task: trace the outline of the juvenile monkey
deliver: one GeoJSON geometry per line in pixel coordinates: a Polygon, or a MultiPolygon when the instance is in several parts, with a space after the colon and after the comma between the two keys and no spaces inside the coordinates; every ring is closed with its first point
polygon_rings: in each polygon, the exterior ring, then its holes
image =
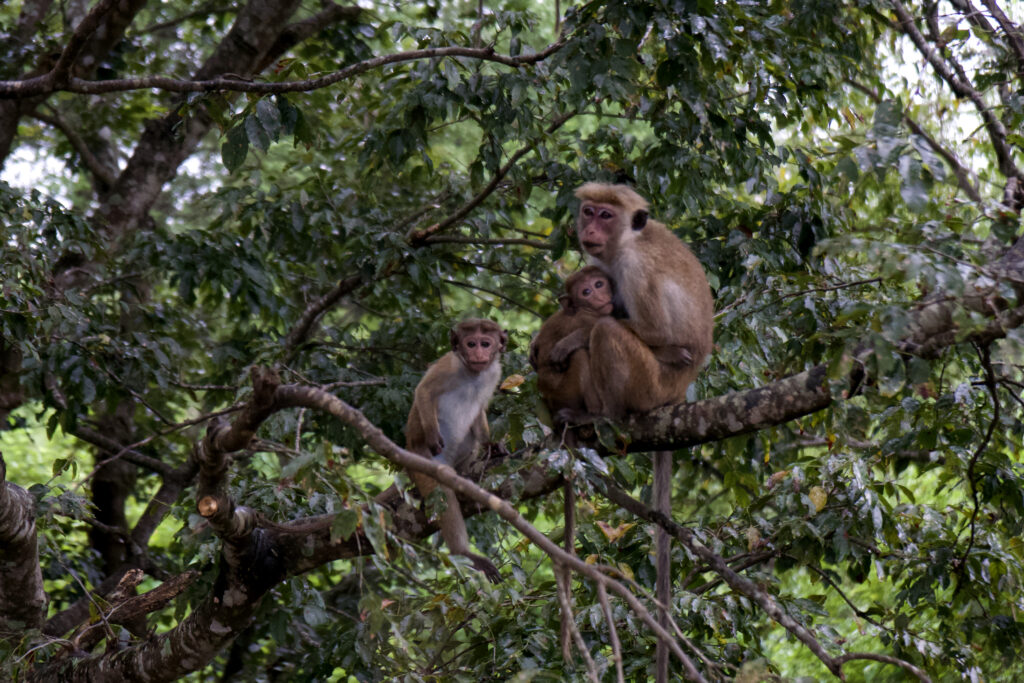
{"type": "MultiPolygon", "coordinates": [[[[406,449],[421,455],[441,460],[458,471],[477,457],[481,445],[488,440],[490,431],[485,411],[501,377],[500,355],[507,345],[507,333],[492,320],[471,318],[459,322],[450,333],[451,350],[430,366],[417,386],[405,429],[406,449]]],[[[501,579],[498,570],[490,560],[470,551],[467,530],[455,492],[443,486],[448,505],[439,520],[440,532],[451,553],[465,556],[494,583],[501,579]]],[[[408,471],[422,497],[426,497],[441,484],[425,474],[408,471]]]]}
{"type": "Polygon", "coordinates": [[[555,419],[560,420],[560,411],[589,412],[599,407],[595,403],[588,408],[584,391],[589,382],[589,359],[587,351],[594,323],[601,317],[611,315],[613,310],[613,286],[609,277],[597,266],[587,266],[569,277],[565,283],[565,293],[559,297],[561,308],[543,323],[530,347],[530,361],[538,375],[538,389],[555,419]]]}
{"type": "Polygon", "coordinates": [[[626,186],[587,182],[575,192],[581,201],[577,223],[578,241],[593,263],[601,267],[615,281],[617,294],[627,317],[622,320],[606,317],[596,320],[589,339],[589,392],[597,406],[587,405],[588,412],[614,418],[633,412],[645,412],[665,404],[684,401],[687,390],[712,347],[713,301],[703,268],[689,248],[662,224],[648,218],[647,201],[626,186]]]}

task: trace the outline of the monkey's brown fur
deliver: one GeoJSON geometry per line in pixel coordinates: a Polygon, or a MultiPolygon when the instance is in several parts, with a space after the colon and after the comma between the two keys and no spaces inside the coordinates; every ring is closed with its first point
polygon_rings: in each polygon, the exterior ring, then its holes
{"type": "Polygon", "coordinates": [[[628,317],[624,320],[605,317],[594,322],[589,345],[589,386],[584,391],[588,412],[615,418],[631,412],[645,412],[661,405],[686,401],[686,392],[712,348],[713,301],[703,268],[689,248],[662,224],[648,218],[646,200],[626,186],[586,183],[575,192],[581,202],[577,224],[581,248],[614,280],[618,297],[628,317]]]}
{"type": "MultiPolygon", "coordinates": [[[[461,322],[450,332],[451,350],[430,366],[417,386],[405,429],[406,449],[428,458],[437,458],[459,471],[478,457],[481,445],[489,439],[489,427],[486,415],[487,406],[501,378],[500,356],[507,343],[507,335],[499,325],[489,320],[472,318],[461,322]]],[[[490,560],[470,551],[465,523],[454,491],[442,486],[447,500],[446,508],[439,518],[440,532],[451,553],[464,555],[493,582],[501,579],[498,570],[490,560]]],[[[424,499],[440,485],[437,481],[424,474],[408,471],[424,499]]]]}
{"type": "Polygon", "coordinates": [[[577,413],[590,412],[600,406],[595,403],[588,407],[585,400],[585,387],[589,386],[589,355],[587,351],[591,331],[596,321],[611,312],[611,294],[614,288],[609,277],[597,266],[587,266],[569,277],[565,283],[565,293],[559,299],[562,308],[543,322],[530,347],[530,361],[537,373],[539,391],[553,417],[558,420],[560,411],[569,410],[577,413]],[[605,283],[607,295],[592,299],[583,296],[580,290],[585,287],[593,288],[598,281],[605,283]]]}

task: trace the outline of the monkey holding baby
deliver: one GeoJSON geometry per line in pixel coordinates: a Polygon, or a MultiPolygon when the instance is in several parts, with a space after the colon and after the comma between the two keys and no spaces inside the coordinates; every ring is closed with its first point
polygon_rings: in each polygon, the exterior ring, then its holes
{"type": "MultiPolygon", "coordinates": [[[[507,345],[507,334],[498,324],[490,320],[471,318],[459,322],[450,333],[451,350],[430,366],[415,389],[414,398],[405,429],[406,450],[440,461],[461,472],[478,457],[481,447],[489,440],[489,426],[486,415],[488,404],[501,378],[500,357],[507,345]]],[[[467,530],[455,492],[442,486],[447,504],[438,521],[441,535],[451,553],[468,557],[473,566],[494,583],[501,579],[498,570],[489,559],[470,551],[467,530]]],[[[409,470],[409,474],[424,499],[441,485],[428,475],[409,470]]],[[[386,493],[378,497],[378,502],[385,497],[386,493]]]]}
{"type": "MultiPolygon", "coordinates": [[[[575,192],[580,204],[576,225],[580,247],[604,274],[625,317],[591,315],[585,327],[581,324],[565,332],[565,337],[584,335],[579,329],[590,329],[585,344],[574,341],[561,348],[558,328],[562,310],[544,323],[531,349],[531,361],[538,370],[539,389],[560,422],[580,421],[599,416],[615,418],[686,400],[686,392],[712,348],[713,302],[704,270],[689,248],[664,225],[649,218],[647,201],[627,186],[588,182],[575,192]],[[551,350],[577,349],[568,362],[568,369],[557,377],[547,373],[566,362],[551,350]]],[[[567,294],[571,300],[574,293],[567,286],[567,294]]]]}

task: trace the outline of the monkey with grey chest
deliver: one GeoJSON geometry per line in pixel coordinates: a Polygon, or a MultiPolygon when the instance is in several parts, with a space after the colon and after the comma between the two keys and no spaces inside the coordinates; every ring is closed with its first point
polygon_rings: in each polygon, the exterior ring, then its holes
{"type": "MultiPolygon", "coordinates": [[[[507,333],[491,320],[473,318],[460,321],[450,333],[451,350],[430,366],[417,386],[405,429],[406,449],[425,457],[433,457],[459,471],[478,457],[480,448],[489,439],[489,427],[485,412],[501,377],[500,357],[507,344],[507,333]]],[[[489,559],[470,551],[465,522],[455,492],[442,486],[448,504],[439,519],[440,532],[451,553],[465,556],[494,583],[501,579],[498,570],[489,559]]],[[[441,484],[420,472],[408,471],[422,497],[426,497],[441,484]]]]}

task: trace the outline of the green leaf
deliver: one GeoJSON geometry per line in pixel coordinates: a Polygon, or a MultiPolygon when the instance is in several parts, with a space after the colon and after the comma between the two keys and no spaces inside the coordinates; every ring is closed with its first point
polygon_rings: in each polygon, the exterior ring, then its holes
{"type": "Polygon", "coordinates": [[[247,157],[249,143],[246,132],[243,126],[236,126],[229,131],[221,148],[222,161],[229,172],[233,172],[240,167],[247,157]]]}

